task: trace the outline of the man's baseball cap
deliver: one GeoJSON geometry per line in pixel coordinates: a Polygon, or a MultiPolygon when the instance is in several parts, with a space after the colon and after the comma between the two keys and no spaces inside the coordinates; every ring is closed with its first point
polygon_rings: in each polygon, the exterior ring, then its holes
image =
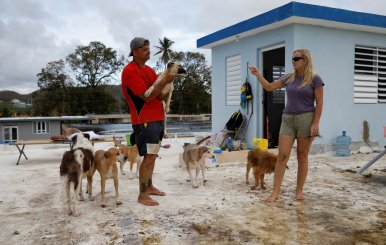
{"type": "Polygon", "coordinates": [[[150,44],[149,40],[146,39],[141,37],[136,37],[131,41],[130,46],[131,51],[129,55],[129,56],[133,56],[133,54],[132,50],[139,48],[141,48],[145,46],[150,44]]]}

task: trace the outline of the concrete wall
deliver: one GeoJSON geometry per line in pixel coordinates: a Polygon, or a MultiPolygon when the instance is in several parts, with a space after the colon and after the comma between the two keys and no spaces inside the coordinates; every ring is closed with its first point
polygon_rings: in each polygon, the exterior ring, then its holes
{"type": "MultiPolygon", "coordinates": [[[[245,80],[247,73],[247,61],[251,65],[259,67],[261,60],[261,50],[281,44],[285,45],[285,56],[286,72],[292,71],[292,64],[291,60],[293,49],[306,48],[310,50],[313,58],[315,72],[321,76],[326,85],[324,89],[324,107],[320,126],[321,138],[317,138],[314,142],[315,145],[333,145],[343,129],[351,136],[353,141],[362,141],[362,125],[364,120],[369,121],[370,133],[370,140],[379,143],[382,148],[386,143],[386,139],[383,132],[383,128],[386,124],[386,104],[354,104],[354,49],[356,44],[372,46],[386,47],[386,35],[321,27],[308,25],[294,24],[284,27],[263,32],[256,35],[214,47],[212,51],[212,129],[214,133],[221,131],[232,113],[240,109],[245,116],[247,110],[242,110],[240,106],[225,106],[226,80],[226,70],[225,63],[226,57],[241,54],[242,73],[245,80]]],[[[249,75],[254,95],[254,113],[249,122],[246,141],[251,145],[254,137],[261,137],[263,133],[262,106],[262,89],[254,76],[249,75]]]]}

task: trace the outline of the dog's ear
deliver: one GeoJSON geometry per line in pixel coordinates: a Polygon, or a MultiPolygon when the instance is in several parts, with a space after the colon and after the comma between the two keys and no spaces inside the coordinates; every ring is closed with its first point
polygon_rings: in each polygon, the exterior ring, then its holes
{"type": "Polygon", "coordinates": [[[77,139],[77,135],[74,135],[71,139],[71,140],[74,145],[77,139]]]}
{"type": "Polygon", "coordinates": [[[83,136],[89,140],[90,140],[90,134],[86,133],[82,134],[85,135],[83,136]]]}
{"type": "Polygon", "coordinates": [[[107,158],[109,158],[111,154],[109,153],[111,152],[107,151],[104,153],[104,157],[107,158]]]}
{"type": "Polygon", "coordinates": [[[167,65],[167,67],[168,69],[172,67],[174,64],[174,62],[169,62],[167,65]]]}

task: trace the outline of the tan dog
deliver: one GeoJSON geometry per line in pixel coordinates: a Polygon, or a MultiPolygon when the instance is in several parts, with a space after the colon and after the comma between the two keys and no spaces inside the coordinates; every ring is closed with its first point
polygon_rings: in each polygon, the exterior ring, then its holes
{"type": "Polygon", "coordinates": [[[154,84],[145,92],[145,97],[149,97],[154,88],[159,82],[163,80],[167,80],[168,82],[165,86],[160,93],[160,99],[161,97],[163,101],[164,113],[164,136],[167,137],[166,122],[166,114],[170,112],[170,104],[172,95],[172,91],[174,90],[173,82],[176,78],[181,76],[187,72],[185,70],[179,63],[169,62],[166,69],[161,75],[160,74],[154,84]]]}
{"type": "Polygon", "coordinates": [[[190,145],[185,146],[184,151],[182,156],[187,169],[189,175],[189,179],[188,182],[190,182],[191,181],[194,188],[198,188],[197,181],[198,176],[199,174],[200,169],[201,170],[203,178],[203,183],[204,187],[207,181],[205,178],[205,158],[209,158],[211,159],[215,157],[210,151],[209,153],[209,148],[205,146],[202,146],[194,144],[190,144],[190,145]],[[195,169],[196,171],[195,177],[193,179],[192,170],[195,169]]]}
{"type": "Polygon", "coordinates": [[[101,207],[106,207],[105,187],[106,179],[112,177],[114,182],[115,192],[116,193],[115,198],[116,205],[120,205],[123,203],[119,200],[118,181],[118,171],[116,163],[121,156],[119,149],[113,147],[106,151],[102,150],[96,151],[95,156],[95,165],[94,174],[96,169],[99,173],[101,178],[101,190],[102,198],[101,207]]]}
{"type": "Polygon", "coordinates": [[[139,154],[138,149],[136,145],[130,146],[129,146],[122,144],[120,140],[119,140],[115,137],[113,137],[113,140],[116,147],[118,147],[122,155],[118,160],[120,163],[120,171],[123,176],[125,174],[123,170],[124,163],[129,160],[130,166],[130,178],[134,177],[133,167],[135,163],[137,163],[136,176],[139,177],[139,169],[143,159],[143,157],[140,157],[139,154]]]}
{"type": "Polygon", "coordinates": [[[250,189],[255,190],[258,186],[260,181],[261,187],[263,189],[265,189],[264,182],[264,175],[267,174],[274,172],[277,159],[277,155],[261,149],[256,148],[250,151],[249,152],[247,158],[246,179],[246,183],[248,186],[249,182],[249,173],[251,168],[253,168],[253,173],[255,180],[255,184],[250,189]]]}
{"type": "Polygon", "coordinates": [[[68,127],[64,124],[62,124],[63,135],[66,137],[68,137],[73,134],[78,133],[80,133],[83,132],[78,129],[73,127],[68,127]]]}

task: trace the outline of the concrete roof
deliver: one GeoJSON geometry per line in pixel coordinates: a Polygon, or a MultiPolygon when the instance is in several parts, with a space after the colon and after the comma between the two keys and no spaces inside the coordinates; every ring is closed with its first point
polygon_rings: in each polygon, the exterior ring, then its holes
{"type": "Polygon", "coordinates": [[[259,33],[264,31],[278,28],[287,25],[296,23],[329,27],[334,28],[370,32],[386,34],[386,16],[360,12],[351,11],[342,9],[314,5],[295,2],[291,2],[280,7],[246,20],[220,30],[198,39],[197,44],[198,48],[210,48],[239,39],[259,33]]]}

